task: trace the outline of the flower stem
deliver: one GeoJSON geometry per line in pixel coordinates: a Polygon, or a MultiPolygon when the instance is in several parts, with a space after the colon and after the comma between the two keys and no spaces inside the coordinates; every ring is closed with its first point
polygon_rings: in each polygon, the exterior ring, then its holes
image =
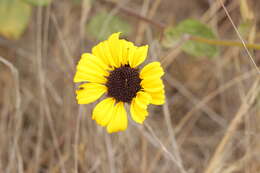
{"type": "MultiPolygon", "coordinates": [[[[157,27],[162,35],[159,37],[161,37],[160,39],[161,41],[163,36],[162,31],[168,26],[165,24],[148,18],[137,13],[131,9],[123,6],[119,6],[118,8],[123,12],[138,19],[139,20],[141,20],[157,27]]],[[[212,45],[221,46],[229,46],[244,47],[243,43],[237,41],[223,40],[208,39],[206,38],[195,36],[189,36],[189,39],[192,40],[199,42],[208,44],[212,45]]],[[[248,49],[253,49],[260,50],[260,44],[253,44],[247,43],[245,44],[248,49]]],[[[98,0],[101,1],[103,3],[107,3],[113,5],[114,7],[118,5],[115,2],[111,1],[98,0]]]]}
{"type": "MultiPolygon", "coordinates": [[[[193,40],[199,42],[208,44],[212,45],[223,46],[231,46],[244,47],[243,43],[237,41],[221,40],[216,40],[204,38],[196,36],[190,36],[190,38],[188,39],[193,40]]],[[[254,44],[246,43],[247,48],[252,49],[260,50],[260,44],[254,44]]]]}

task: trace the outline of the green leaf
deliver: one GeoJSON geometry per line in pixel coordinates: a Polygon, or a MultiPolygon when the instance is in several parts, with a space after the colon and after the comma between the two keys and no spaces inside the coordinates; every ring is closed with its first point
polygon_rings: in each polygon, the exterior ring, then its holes
{"type": "Polygon", "coordinates": [[[22,0],[32,5],[37,6],[45,6],[49,5],[52,1],[53,0],[22,0]]]}
{"type": "MultiPolygon", "coordinates": [[[[216,37],[212,30],[206,25],[202,23],[199,21],[192,19],[186,19],[178,24],[176,27],[169,27],[165,32],[165,38],[163,41],[163,43],[165,47],[169,47],[178,42],[182,40],[184,35],[187,34],[193,36],[195,36],[208,39],[216,39],[216,37]]],[[[216,46],[191,40],[186,40],[182,45],[182,50],[187,53],[194,56],[199,57],[205,56],[209,57],[213,57],[217,55],[218,55],[219,51],[217,47],[216,46]]]]}
{"type": "Polygon", "coordinates": [[[31,6],[27,4],[20,0],[0,0],[0,34],[7,38],[12,39],[19,39],[22,34],[28,25],[31,13],[31,6]]]}
{"type": "Polygon", "coordinates": [[[241,37],[247,37],[249,35],[250,29],[251,29],[253,24],[251,23],[253,22],[246,21],[248,22],[243,22],[239,25],[238,29],[239,33],[243,36],[241,37]]]}
{"type": "Polygon", "coordinates": [[[92,4],[90,3],[94,3],[97,1],[95,0],[72,0],[72,4],[73,3],[77,5],[81,5],[83,1],[84,2],[85,1],[88,5],[88,3],[92,4]]]}
{"type": "Polygon", "coordinates": [[[83,0],[72,0],[73,3],[81,5],[79,4],[83,3],[81,1],[83,0]]]}
{"type": "Polygon", "coordinates": [[[131,33],[132,29],[131,25],[121,18],[117,16],[112,16],[108,13],[104,11],[100,13],[99,13],[92,17],[90,21],[87,25],[87,34],[93,36],[97,39],[99,40],[103,40],[107,39],[108,36],[115,32],[121,32],[125,35],[129,35],[131,33]]]}

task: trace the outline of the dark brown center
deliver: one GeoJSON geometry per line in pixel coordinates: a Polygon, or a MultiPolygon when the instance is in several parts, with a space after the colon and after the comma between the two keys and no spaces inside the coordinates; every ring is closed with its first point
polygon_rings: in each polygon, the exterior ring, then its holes
{"type": "Polygon", "coordinates": [[[110,72],[110,74],[107,78],[108,80],[106,84],[106,85],[108,89],[108,96],[111,97],[115,98],[116,100],[117,101],[128,102],[129,104],[134,97],[135,97],[137,92],[141,89],[141,84],[140,86],[141,80],[139,76],[139,72],[138,69],[132,68],[128,65],[127,65],[117,68],[110,72]]]}

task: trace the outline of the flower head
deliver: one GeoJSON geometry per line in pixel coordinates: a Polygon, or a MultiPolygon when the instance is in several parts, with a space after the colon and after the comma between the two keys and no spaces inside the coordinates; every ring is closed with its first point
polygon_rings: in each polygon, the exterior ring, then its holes
{"type": "Polygon", "coordinates": [[[125,109],[125,104],[130,104],[130,111],[132,119],[136,122],[142,124],[145,119],[148,115],[147,108],[149,104],[162,105],[165,99],[164,92],[164,86],[161,78],[164,72],[159,62],[153,62],[148,64],[140,70],[138,66],[146,59],[148,50],[148,45],[139,47],[128,41],[119,38],[120,33],[114,33],[106,40],[93,47],[92,54],[88,53],[83,54],[77,66],[77,70],[74,78],[74,82],[83,82],[76,91],[78,104],[88,104],[95,101],[104,95],[107,97],[97,104],[92,113],[92,119],[96,120],[98,125],[105,126],[108,132],[111,133],[125,130],[128,124],[127,113],[125,109]]]}

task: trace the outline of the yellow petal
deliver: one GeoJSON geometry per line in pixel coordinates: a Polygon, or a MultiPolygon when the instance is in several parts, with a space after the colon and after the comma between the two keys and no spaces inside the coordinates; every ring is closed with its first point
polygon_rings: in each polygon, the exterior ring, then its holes
{"type": "Polygon", "coordinates": [[[87,53],[83,53],[82,56],[82,61],[83,59],[82,63],[84,64],[88,64],[88,65],[90,64],[94,66],[94,67],[99,69],[103,71],[101,72],[103,72],[108,69],[108,65],[102,61],[103,60],[98,57],[93,55],[94,54],[87,53]]]}
{"type": "Polygon", "coordinates": [[[92,48],[92,54],[95,55],[95,56],[100,58],[103,62],[105,64],[108,66],[110,65],[109,61],[108,56],[111,56],[109,49],[107,53],[105,47],[105,41],[104,41],[102,42],[101,42],[97,45],[92,48]]]}
{"type": "Polygon", "coordinates": [[[118,102],[120,103],[117,103],[114,109],[113,116],[107,127],[107,131],[108,133],[112,133],[125,130],[127,127],[127,123],[128,123],[126,110],[125,110],[123,102],[118,102]]]}
{"type": "Polygon", "coordinates": [[[140,124],[144,124],[143,123],[146,118],[148,114],[147,110],[146,109],[142,109],[139,107],[135,105],[137,104],[133,103],[132,102],[130,109],[132,119],[136,122],[140,124]]]}
{"type": "Polygon", "coordinates": [[[142,80],[141,83],[142,88],[146,91],[152,92],[156,92],[160,91],[164,89],[164,86],[162,80],[159,78],[153,78],[155,79],[150,78],[146,78],[142,80]]]}
{"type": "Polygon", "coordinates": [[[122,45],[122,55],[120,60],[122,65],[130,64],[129,63],[129,51],[133,49],[135,47],[134,44],[128,41],[124,40],[120,40],[120,41],[122,45]]]}
{"type": "Polygon", "coordinates": [[[93,55],[88,53],[84,53],[86,54],[83,54],[77,66],[77,70],[74,78],[74,82],[88,82],[105,83],[106,81],[105,75],[106,76],[110,75],[109,74],[106,70],[108,68],[100,59],[93,55]]]}
{"type": "Polygon", "coordinates": [[[147,56],[148,46],[137,47],[132,43],[128,41],[119,38],[120,34],[120,32],[111,35],[108,39],[98,44],[97,46],[93,47],[92,51],[93,55],[97,56],[98,57],[109,67],[119,67],[123,65],[130,64],[130,66],[134,68],[141,64],[145,59],[147,56]]]}
{"type": "Polygon", "coordinates": [[[148,64],[141,70],[140,74],[140,78],[142,79],[153,78],[160,78],[164,73],[164,72],[161,66],[160,62],[153,62],[148,64]]]}
{"type": "Polygon", "coordinates": [[[78,104],[88,104],[95,101],[99,98],[107,91],[107,87],[101,84],[93,83],[86,83],[79,86],[80,89],[76,90],[76,97],[78,101],[78,104]]]}
{"type": "Polygon", "coordinates": [[[104,76],[108,76],[108,71],[106,71],[107,67],[100,59],[96,57],[91,54],[87,53],[84,53],[81,58],[77,66],[77,70],[83,72],[93,74],[91,73],[95,74],[97,73],[104,76]]]}
{"type": "Polygon", "coordinates": [[[96,83],[105,84],[107,80],[104,76],[100,76],[96,74],[95,75],[93,74],[88,74],[83,72],[77,71],[75,75],[74,80],[75,83],[80,82],[91,82],[96,83]]]}
{"type": "Polygon", "coordinates": [[[116,63],[114,57],[112,55],[110,48],[110,42],[109,44],[108,40],[106,40],[102,42],[97,45],[98,46],[93,47],[92,52],[95,56],[99,57],[108,67],[114,69],[112,68],[116,67],[116,63]]]}
{"type": "Polygon", "coordinates": [[[119,66],[116,64],[116,60],[115,59],[112,55],[110,48],[110,45],[108,41],[106,41],[108,40],[104,41],[104,52],[106,55],[109,62],[109,65],[114,68],[115,67],[119,66]]]}
{"type": "Polygon", "coordinates": [[[165,97],[164,90],[160,90],[162,91],[154,92],[148,92],[151,96],[152,97],[151,104],[157,105],[161,105],[165,103],[165,97]]]}
{"type": "Polygon", "coordinates": [[[146,92],[152,97],[151,104],[159,105],[164,104],[165,100],[164,90],[164,86],[162,80],[159,78],[146,78],[141,81],[141,85],[144,91],[146,92]]]}
{"type": "Polygon", "coordinates": [[[148,45],[139,47],[134,47],[130,49],[129,50],[129,65],[133,68],[137,67],[139,65],[146,59],[148,51],[148,45]]]}
{"type": "Polygon", "coordinates": [[[115,108],[114,103],[115,105],[115,99],[111,98],[106,98],[108,99],[105,99],[99,103],[97,105],[93,110],[92,119],[96,120],[97,124],[101,125],[102,126],[108,126],[106,125],[110,122],[114,115],[115,108]]]}
{"type": "Polygon", "coordinates": [[[146,109],[148,104],[150,104],[152,98],[151,97],[148,93],[141,91],[139,91],[136,95],[135,99],[134,97],[135,101],[135,102],[140,108],[145,109],[146,109]]]}
{"type": "Polygon", "coordinates": [[[139,91],[134,99],[132,100],[130,108],[131,115],[132,119],[138,123],[142,124],[148,114],[147,109],[148,103],[149,105],[151,101],[151,97],[148,93],[141,91],[139,91]]]}
{"type": "Polygon", "coordinates": [[[113,61],[115,67],[120,67],[121,65],[120,58],[121,60],[122,54],[122,45],[120,39],[119,41],[120,32],[116,33],[115,33],[110,36],[108,40],[109,47],[113,61]]]}

